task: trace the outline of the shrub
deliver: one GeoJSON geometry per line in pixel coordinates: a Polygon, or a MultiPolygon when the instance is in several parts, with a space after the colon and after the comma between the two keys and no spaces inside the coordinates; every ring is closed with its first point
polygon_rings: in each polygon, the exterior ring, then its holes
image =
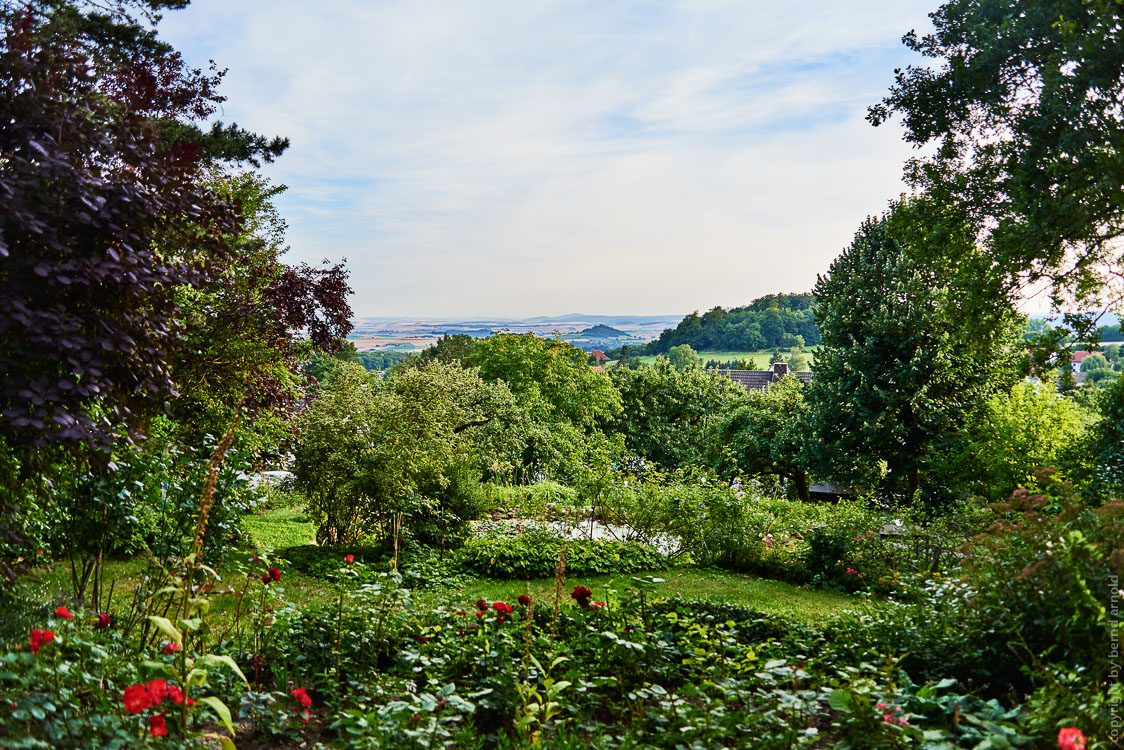
{"type": "Polygon", "coordinates": [[[469,540],[458,553],[462,566],[480,575],[497,578],[544,578],[554,576],[560,555],[566,553],[566,575],[599,575],[617,573],[633,573],[665,569],[669,560],[654,547],[636,542],[605,540],[563,540],[549,534],[532,533],[502,538],[481,537],[469,540]]]}
{"type": "Polygon", "coordinates": [[[987,695],[1020,699],[1044,684],[1056,682],[1055,670],[1077,670],[1094,690],[1104,691],[1111,666],[1108,645],[1113,628],[1119,627],[1119,615],[1111,613],[1115,584],[1124,570],[1124,502],[1114,502],[1094,511],[1071,499],[1072,490],[1040,473],[1047,490],[1043,495],[1019,490],[1008,503],[994,505],[995,523],[965,546],[964,580],[930,582],[914,603],[895,606],[875,614],[847,619],[830,629],[839,643],[856,650],[908,651],[902,667],[922,679],[954,678],[987,695]]]}
{"type": "Polygon", "coordinates": [[[551,508],[573,508],[579,505],[578,493],[573,488],[551,481],[546,481],[528,485],[512,485],[508,486],[492,484],[484,485],[484,492],[489,505],[495,509],[517,513],[523,517],[545,517],[551,508]]]}

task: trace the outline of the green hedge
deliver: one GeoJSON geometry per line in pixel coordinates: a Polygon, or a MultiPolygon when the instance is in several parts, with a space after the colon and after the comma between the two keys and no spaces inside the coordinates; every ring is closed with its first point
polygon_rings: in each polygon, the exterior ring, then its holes
{"type": "Polygon", "coordinates": [[[665,569],[668,565],[668,559],[652,546],[639,543],[607,540],[582,540],[565,542],[557,539],[546,541],[539,534],[505,538],[477,538],[469,540],[459,553],[463,567],[483,576],[495,578],[545,578],[554,576],[559,555],[563,547],[567,547],[566,575],[593,575],[619,573],[632,573],[665,569]]]}

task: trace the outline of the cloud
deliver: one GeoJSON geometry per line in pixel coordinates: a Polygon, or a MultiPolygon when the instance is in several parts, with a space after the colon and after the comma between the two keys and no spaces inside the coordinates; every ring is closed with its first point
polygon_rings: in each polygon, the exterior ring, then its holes
{"type": "Polygon", "coordinates": [[[197,66],[212,58],[229,69],[224,117],[257,131],[291,137],[293,148],[266,173],[291,188],[278,202],[289,223],[293,260],[350,259],[356,313],[445,316],[557,314],[571,311],[661,313],[740,304],[767,292],[807,289],[848,241],[859,222],[901,191],[901,164],[909,152],[895,127],[872,128],[863,121],[866,107],[884,94],[894,69],[910,61],[898,40],[906,30],[925,27],[928,2],[813,2],[800,7],[764,2],[602,3],[320,2],[229,3],[222,0],[194,0],[187,10],[168,15],[162,33],[197,66]]]}

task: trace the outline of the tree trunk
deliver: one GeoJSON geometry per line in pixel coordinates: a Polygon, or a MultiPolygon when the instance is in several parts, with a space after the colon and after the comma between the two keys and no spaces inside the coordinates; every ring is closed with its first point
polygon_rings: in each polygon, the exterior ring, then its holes
{"type": "Polygon", "coordinates": [[[913,501],[920,488],[920,470],[918,466],[909,467],[908,474],[908,491],[910,501],[913,501]]]}
{"type": "Polygon", "coordinates": [[[798,496],[803,502],[810,502],[810,496],[806,472],[799,470],[795,470],[793,478],[798,496]]]}

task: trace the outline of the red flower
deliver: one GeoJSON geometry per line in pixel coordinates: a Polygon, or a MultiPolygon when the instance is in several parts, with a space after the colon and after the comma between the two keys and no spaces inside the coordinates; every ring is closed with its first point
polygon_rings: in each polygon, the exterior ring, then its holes
{"type": "Polygon", "coordinates": [[[605,608],[607,603],[603,602],[596,601],[592,603],[592,607],[595,608],[605,608]]]}
{"type": "Polygon", "coordinates": [[[306,689],[298,687],[292,690],[291,693],[303,707],[307,708],[311,705],[312,701],[311,697],[307,693],[306,689]]]}
{"type": "Polygon", "coordinates": [[[486,613],[482,611],[477,611],[475,614],[476,617],[479,618],[483,617],[486,613]]]}
{"type": "Polygon", "coordinates": [[[73,616],[68,610],[65,606],[58,606],[54,611],[56,615],[63,618],[67,620],[72,620],[73,616]]]}
{"type": "Polygon", "coordinates": [[[496,602],[492,605],[494,609],[502,615],[512,614],[513,608],[509,605],[504,602],[500,601],[501,602],[496,602]]]}
{"type": "Polygon", "coordinates": [[[42,646],[53,641],[55,637],[54,633],[50,630],[31,629],[29,638],[31,653],[37,653],[42,646]]]}
{"type": "Polygon", "coordinates": [[[415,640],[421,643],[428,643],[430,639],[428,636],[420,635],[419,636],[415,636],[415,640]]]}
{"type": "Polygon", "coordinates": [[[528,606],[532,603],[532,598],[527,595],[520,595],[517,599],[518,603],[523,606],[528,606]]]}
{"type": "Polygon", "coordinates": [[[571,597],[583,608],[589,608],[589,599],[592,594],[591,590],[586,587],[578,585],[571,591],[571,597]]]}
{"type": "Polygon", "coordinates": [[[345,562],[348,563],[353,563],[354,561],[354,556],[353,554],[349,554],[345,556],[345,562]]]}
{"type": "Polygon", "coordinates": [[[1058,747],[1062,750],[1084,750],[1086,746],[1086,739],[1079,728],[1063,728],[1059,731],[1058,738],[1058,747]]]}
{"type": "Polygon", "coordinates": [[[307,708],[303,710],[303,714],[302,721],[307,724],[310,720],[310,713],[307,708]]]}
{"type": "MultiPolygon", "coordinates": [[[[182,690],[178,686],[170,685],[167,688],[168,697],[174,704],[183,704],[185,700],[182,690]]],[[[186,705],[191,706],[196,702],[191,698],[187,696],[186,701],[186,705]]]]}
{"type": "Polygon", "coordinates": [[[164,701],[168,694],[168,689],[166,680],[158,679],[145,684],[144,687],[148,694],[151,702],[150,706],[155,706],[164,701]]]}
{"type": "Polygon", "coordinates": [[[165,721],[164,714],[161,713],[150,716],[148,721],[149,725],[149,732],[151,736],[156,737],[165,736],[169,733],[165,721]]]}
{"type": "Polygon", "coordinates": [[[123,702],[125,710],[129,713],[135,714],[142,712],[151,706],[150,697],[144,685],[139,684],[128,686],[123,693],[123,702]]]}
{"type": "Polygon", "coordinates": [[[478,610],[486,610],[489,608],[489,604],[482,599],[477,599],[476,606],[478,610]]]}
{"type": "Polygon", "coordinates": [[[281,573],[278,569],[274,567],[270,567],[267,572],[271,578],[275,582],[281,582],[281,573]]]}
{"type": "Polygon", "coordinates": [[[263,584],[269,584],[272,580],[271,576],[267,573],[264,573],[259,577],[263,584]]]}
{"type": "Polygon", "coordinates": [[[173,642],[168,642],[163,648],[163,654],[173,654],[179,651],[180,647],[177,643],[173,642]]]}
{"type": "Polygon", "coordinates": [[[103,629],[109,626],[111,619],[107,613],[97,613],[96,616],[97,620],[94,626],[95,629],[103,629]]]}

